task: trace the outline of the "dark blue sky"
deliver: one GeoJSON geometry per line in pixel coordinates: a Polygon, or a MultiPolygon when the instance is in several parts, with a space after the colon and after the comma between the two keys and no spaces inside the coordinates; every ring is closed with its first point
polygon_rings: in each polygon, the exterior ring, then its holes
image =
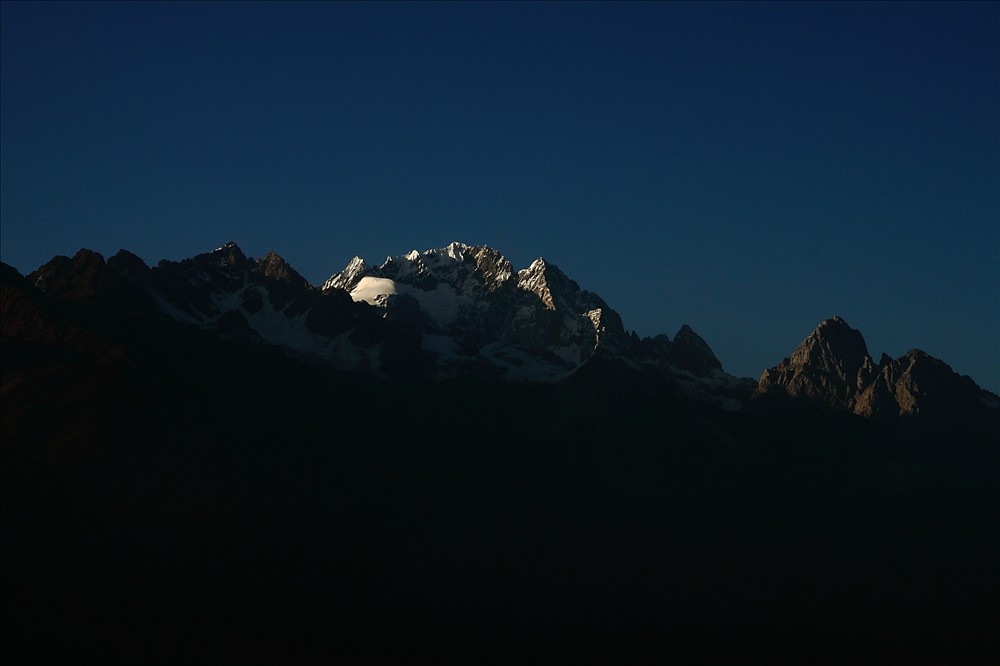
{"type": "Polygon", "coordinates": [[[149,261],[183,258],[235,239],[252,256],[276,249],[312,282],[320,282],[357,254],[370,260],[459,241],[496,246],[520,268],[542,255],[606,299],[639,334],[673,333],[686,322],[705,337],[730,372],[753,377],[782,358],[822,319],[837,313],[865,334],[873,356],[921,347],[994,391],[1000,390],[1000,9],[998,3],[397,4],[3,3],[2,8],[2,144],[2,259],[27,273],[51,257],[88,247],[109,255],[124,246],[149,261]]]}

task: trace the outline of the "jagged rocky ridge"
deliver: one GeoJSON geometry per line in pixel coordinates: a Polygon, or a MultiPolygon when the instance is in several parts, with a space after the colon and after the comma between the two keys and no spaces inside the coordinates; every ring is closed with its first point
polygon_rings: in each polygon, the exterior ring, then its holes
{"type": "Polygon", "coordinates": [[[126,251],[104,260],[92,251],[55,259],[27,277],[2,266],[2,465],[4,655],[38,658],[46,647],[104,654],[111,643],[191,647],[202,655],[204,639],[218,635],[228,648],[254,637],[307,648],[440,654],[551,650],[607,655],[665,649],[695,661],[734,661],[755,653],[773,661],[922,660],[976,662],[995,641],[1000,595],[996,530],[1000,508],[1000,401],[919,351],[874,365],[860,335],[841,321],[824,322],[790,358],[766,373],[754,400],[707,390],[726,377],[704,340],[685,327],[673,339],[623,334],[599,300],[541,262],[519,273],[494,254],[457,247],[390,260],[384,268],[353,262],[327,290],[311,286],[275,254],[253,260],[231,244],[191,259],[149,267],[126,251]],[[554,372],[530,382],[481,350],[490,346],[554,372]],[[520,330],[515,321],[521,309],[542,331],[520,330]],[[586,313],[599,309],[605,335],[586,313]]]}
{"type": "Polygon", "coordinates": [[[122,280],[150,295],[157,307],[176,321],[269,343],[342,369],[367,372],[383,378],[402,377],[444,378],[472,374],[516,381],[553,382],[569,375],[597,353],[656,373],[678,390],[734,409],[752,392],[753,382],[726,374],[707,343],[685,324],[672,342],[665,334],[643,339],[626,331],[619,315],[595,293],[583,289],[552,263],[540,258],[518,271],[498,250],[452,242],[448,247],[387,258],[381,266],[371,266],[357,256],[319,288],[312,286],[273,251],[261,259],[248,258],[232,241],[215,250],[178,262],[163,260],[153,269],[124,249],[105,263],[100,255],[83,249],[73,258],[57,257],[27,277],[40,290],[58,298],[84,288],[96,292],[122,280]]]}
{"type": "Polygon", "coordinates": [[[755,392],[756,396],[787,395],[846,410],[862,416],[883,420],[891,420],[898,416],[913,416],[927,410],[948,412],[965,405],[981,404],[993,409],[1000,407],[1000,400],[996,395],[982,389],[969,377],[958,375],[944,362],[916,349],[894,360],[883,354],[877,367],[873,362],[862,334],[848,325],[842,318],[836,316],[822,322],[793,352],[791,356],[763,372],[755,392]]]}
{"type": "Polygon", "coordinates": [[[737,410],[751,397],[793,396],[881,421],[971,402],[997,408],[1000,400],[942,362],[916,349],[895,360],[884,355],[876,366],[861,334],[838,316],[824,321],[785,359],[763,373],[758,383],[727,374],[706,341],[685,324],[672,339],[662,334],[645,338],[626,331],[619,315],[599,295],[583,289],[556,266],[541,257],[519,271],[495,248],[454,243],[442,248],[389,257],[376,267],[357,256],[319,287],[313,286],[274,251],[259,259],[249,258],[231,241],[214,250],[179,262],[164,260],[152,268],[124,249],[105,261],[100,254],[82,249],[72,258],[58,256],[27,276],[27,282],[51,298],[87,303],[105,300],[132,307],[145,300],[179,323],[278,346],[289,353],[342,369],[366,373],[378,378],[445,378],[471,375],[517,381],[552,382],[567,377],[595,357],[614,359],[638,371],[652,372],[675,391],[737,410]]]}

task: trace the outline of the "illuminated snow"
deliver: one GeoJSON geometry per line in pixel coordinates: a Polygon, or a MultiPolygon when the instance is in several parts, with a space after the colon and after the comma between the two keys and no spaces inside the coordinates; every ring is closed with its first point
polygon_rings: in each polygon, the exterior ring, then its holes
{"type": "Polygon", "coordinates": [[[367,276],[361,279],[356,286],[350,293],[352,300],[356,302],[363,301],[373,305],[378,305],[383,301],[385,296],[397,293],[397,285],[392,279],[367,276]]]}

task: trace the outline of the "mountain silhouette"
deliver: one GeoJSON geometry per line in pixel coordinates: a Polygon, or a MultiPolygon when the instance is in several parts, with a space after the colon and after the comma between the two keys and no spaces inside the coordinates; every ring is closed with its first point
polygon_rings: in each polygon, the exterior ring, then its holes
{"type": "Polygon", "coordinates": [[[2,334],[3,652],[10,658],[133,654],[137,647],[193,655],[211,645],[268,644],[291,653],[333,648],[344,655],[484,657],[544,654],[678,658],[711,663],[757,656],[785,661],[987,661],[996,656],[1000,557],[1000,399],[920,350],[874,364],[861,333],[837,317],[824,321],[791,355],[754,381],[727,375],[706,341],[686,325],[674,336],[638,337],[606,302],[542,258],[519,271],[495,249],[461,244],[391,257],[377,267],[356,258],[321,286],[311,285],[274,252],[256,260],[229,243],[189,259],[149,266],[125,250],[107,260],[90,250],[54,259],[27,276],[2,266],[2,334]]]}

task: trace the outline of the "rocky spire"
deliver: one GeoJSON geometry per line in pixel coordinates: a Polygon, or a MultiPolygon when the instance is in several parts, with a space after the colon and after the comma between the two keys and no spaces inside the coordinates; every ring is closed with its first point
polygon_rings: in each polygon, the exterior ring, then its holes
{"type": "Polygon", "coordinates": [[[961,407],[979,403],[989,403],[991,394],[983,390],[969,377],[959,375],[946,363],[915,348],[897,359],[880,364],[879,372],[872,382],[858,397],[854,406],[854,412],[863,416],[884,420],[899,416],[915,416],[931,411],[948,411],[956,413],[961,407]]]}
{"type": "Polygon", "coordinates": [[[667,355],[667,360],[674,367],[689,371],[696,375],[703,376],[708,374],[713,370],[722,370],[722,365],[706,342],[686,324],[681,327],[670,346],[667,355]]]}
{"type": "Polygon", "coordinates": [[[78,251],[71,259],[64,256],[57,256],[27,276],[28,280],[36,287],[50,296],[59,299],[91,302],[109,290],[114,275],[108,270],[104,258],[100,253],[84,248],[78,251]]]}
{"type": "Polygon", "coordinates": [[[576,300],[576,296],[581,292],[579,285],[568,277],[555,265],[548,262],[543,258],[539,257],[530,264],[528,268],[518,271],[517,278],[517,288],[536,294],[547,309],[576,309],[574,304],[567,303],[568,300],[576,300]]]}
{"type": "Polygon", "coordinates": [[[781,392],[794,396],[808,397],[833,405],[852,409],[860,392],[868,386],[877,373],[861,333],[850,327],[839,315],[822,322],[794,351],[791,356],[762,374],[757,390],[759,394],[781,392]]]}
{"type": "MultiPolygon", "coordinates": [[[[238,269],[244,269],[247,265],[249,260],[239,247],[234,241],[231,241],[207,254],[207,256],[224,266],[229,266],[238,269]]],[[[206,255],[199,255],[196,260],[206,255]]]]}
{"type": "Polygon", "coordinates": [[[257,263],[257,270],[266,277],[281,282],[289,283],[299,286],[304,287],[309,283],[281,257],[276,253],[272,251],[257,263]]]}
{"type": "Polygon", "coordinates": [[[332,275],[322,286],[323,291],[334,289],[340,289],[349,291],[359,282],[362,277],[370,271],[370,266],[359,256],[354,256],[346,266],[339,272],[332,275]]]}

